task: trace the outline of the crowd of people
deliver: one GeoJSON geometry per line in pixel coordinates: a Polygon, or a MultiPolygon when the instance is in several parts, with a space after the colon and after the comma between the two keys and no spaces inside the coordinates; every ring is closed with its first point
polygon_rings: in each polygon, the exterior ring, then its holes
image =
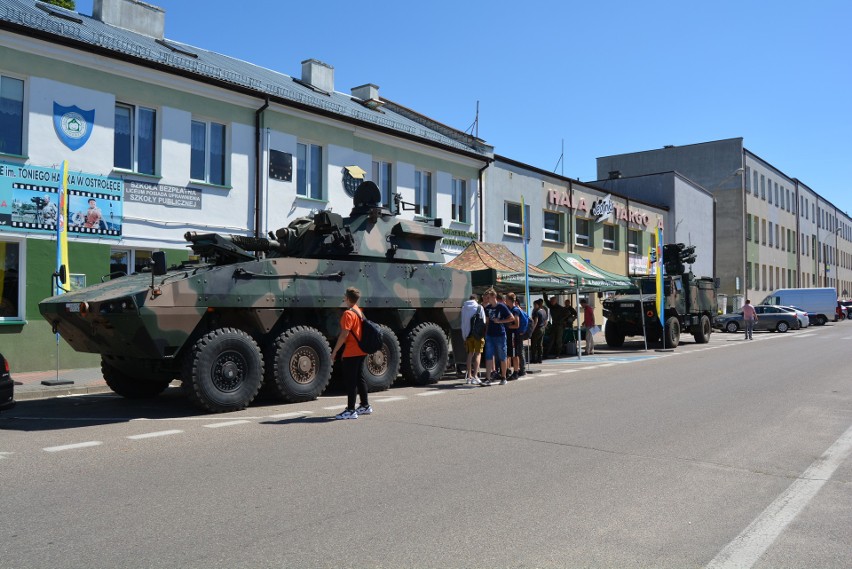
{"type": "MultiPolygon", "coordinates": [[[[525,311],[515,293],[502,294],[491,288],[483,293],[481,304],[474,293],[463,305],[461,315],[462,329],[467,355],[465,384],[489,386],[496,382],[503,385],[526,374],[526,360],[523,349],[525,340],[530,340],[529,363],[542,363],[544,358],[557,358],[568,354],[564,336],[566,328],[572,327],[578,313],[570,304],[562,305],[556,297],[548,298],[547,294],[533,302],[533,309],[530,314],[525,311]],[[485,378],[480,378],[481,360],[485,356],[485,378]]],[[[594,354],[594,334],[599,330],[595,324],[594,312],[586,299],[581,299],[580,304],[583,311],[583,325],[586,329],[586,339],[585,354],[594,354]]]]}

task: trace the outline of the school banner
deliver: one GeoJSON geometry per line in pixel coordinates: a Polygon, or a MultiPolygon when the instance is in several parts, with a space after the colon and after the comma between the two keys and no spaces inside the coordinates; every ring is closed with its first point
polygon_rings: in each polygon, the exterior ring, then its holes
{"type": "MultiPolygon", "coordinates": [[[[60,190],[62,185],[62,169],[8,163],[0,161],[0,231],[56,233],[59,219],[60,190]]],[[[121,179],[77,172],[69,172],[66,219],[68,223],[68,233],[118,239],[122,238],[123,203],[124,183],[121,179]]]]}

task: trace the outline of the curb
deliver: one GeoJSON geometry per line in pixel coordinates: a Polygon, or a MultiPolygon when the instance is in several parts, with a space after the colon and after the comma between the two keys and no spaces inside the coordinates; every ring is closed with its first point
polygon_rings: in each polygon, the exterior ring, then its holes
{"type": "Polygon", "coordinates": [[[45,399],[68,396],[92,394],[112,393],[112,389],[105,385],[97,386],[64,387],[52,388],[40,388],[36,390],[16,390],[14,394],[14,398],[16,402],[45,399]]]}

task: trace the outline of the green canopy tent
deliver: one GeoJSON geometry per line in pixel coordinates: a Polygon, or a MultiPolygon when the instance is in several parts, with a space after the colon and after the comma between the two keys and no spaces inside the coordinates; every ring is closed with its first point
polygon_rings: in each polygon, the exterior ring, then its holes
{"type": "MultiPolygon", "coordinates": [[[[578,255],[564,252],[554,252],[537,267],[551,273],[561,275],[574,279],[577,284],[575,288],[578,303],[577,310],[578,315],[582,313],[579,304],[579,296],[581,292],[587,292],[620,291],[634,289],[635,285],[627,276],[615,274],[595,266],[578,255]]],[[[577,317],[577,338],[580,338],[580,318],[577,317]]],[[[579,348],[576,355],[580,358],[579,348]]]]}
{"type": "MultiPolygon", "coordinates": [[[[525,261],[513,253],[505,245],[473,241],[457,257],[445,265],[449,267],[470,272],[474,289],[481,291],[489,287],[499,288],[501,292],[524,292],[525,282],[525,261]]],[[[563,274],[556,275],[536,266],[529,265],[529,278],[530,290],[535,292],[573,290],[577,287],[576,278],[563,274]]]]}

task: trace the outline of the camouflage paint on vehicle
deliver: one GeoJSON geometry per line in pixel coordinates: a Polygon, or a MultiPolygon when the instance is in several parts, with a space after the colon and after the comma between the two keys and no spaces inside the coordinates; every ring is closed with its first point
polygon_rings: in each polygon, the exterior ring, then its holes
{"type": "Polygon", "coordinates": [[[399,374],[420,383],[436,381],[444,372],[449,358],[449,335],[456,343],[460,335],[460,307],[471,293],[471,273],[442,265],[440,222],[406,221],[379,204],[381,197],[376,185],[367,181],[356,191],[353,211],[346,218],[328,211],[297,219],[268,239],[187,232],[191,248],[204,261],[167,270],[132,274],[40,302],[40,312],[75,350],[101,354],[105,378],[114,391],[128,397],[150,397],[162,392],[171,380],[180,378],[190,398],[203,409],[216,412],[243,408],[251,402],[264,382],[268,390],[294,402],[317,398],[325,388],[331,376],[330,345],[337,336],[345,288],[353,286],[362,290],[361,306],[367,317],[391,331],[382,350],[366,359],[364,371],[372,390],[387,389],[399,374]]]}

